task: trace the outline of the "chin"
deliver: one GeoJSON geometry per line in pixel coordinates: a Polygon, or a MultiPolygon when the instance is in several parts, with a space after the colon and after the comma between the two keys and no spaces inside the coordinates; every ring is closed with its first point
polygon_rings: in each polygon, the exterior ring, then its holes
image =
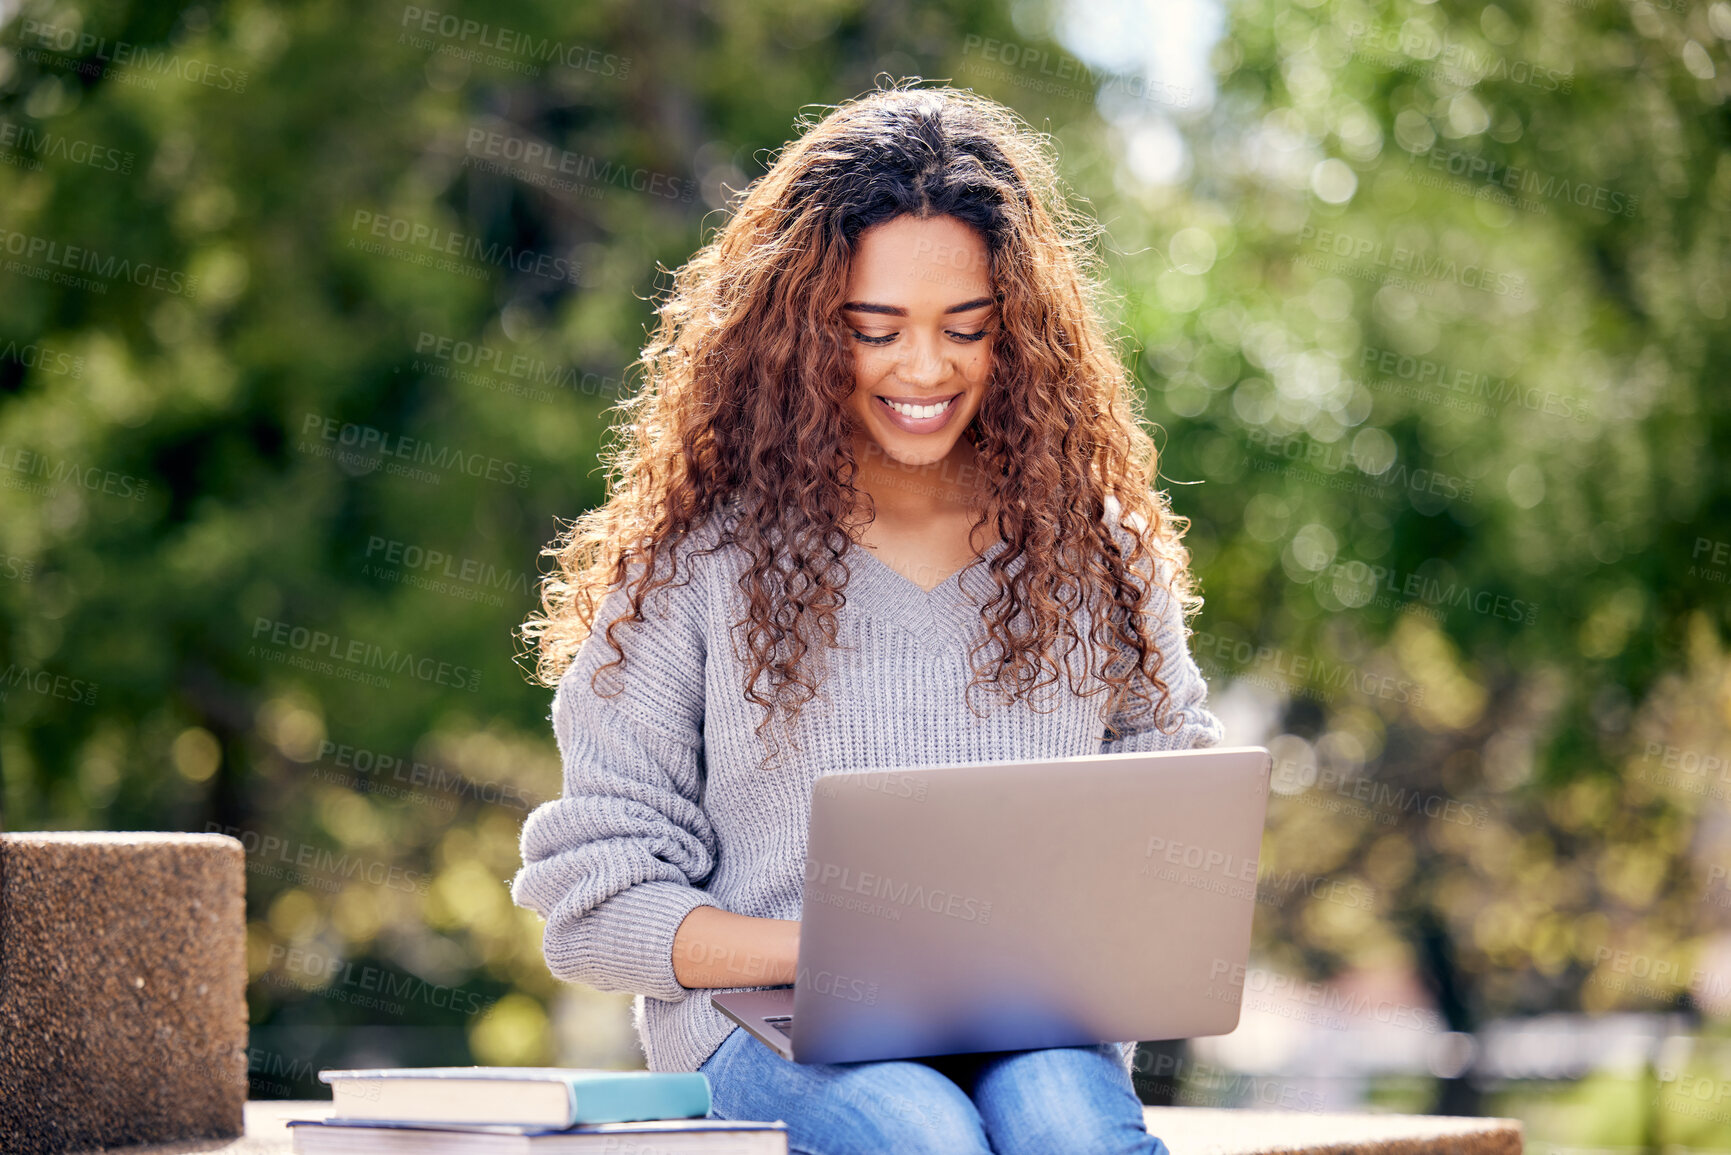
{"type": "Polygon", "coordinates": [[[935,439],[921,444],[910,444],[901,440],[884,440],[873,437],[876,447],[890,460],[905,466],[925,466],[943,461],[954,448],[957,437],[946,437],[940,441],[935,439]]]}

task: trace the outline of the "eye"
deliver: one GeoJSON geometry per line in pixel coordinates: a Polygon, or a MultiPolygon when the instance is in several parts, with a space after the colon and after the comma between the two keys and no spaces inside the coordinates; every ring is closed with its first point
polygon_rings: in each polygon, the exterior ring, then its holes
{"type": "Polygon", "coordinates": [[[963,341],[974,342],[981,341],[988,331],[987,329],[983,329],[973,333],[967,333],[949,332],[948,335],[963,341]]]}
{"type": "Polygon", "coordinates": [[[854,331],[853,336],[863,343],[871,345],[885,345],[893,340],[896,334],[890,334],[878,336],[870,336],[854,331]]]}

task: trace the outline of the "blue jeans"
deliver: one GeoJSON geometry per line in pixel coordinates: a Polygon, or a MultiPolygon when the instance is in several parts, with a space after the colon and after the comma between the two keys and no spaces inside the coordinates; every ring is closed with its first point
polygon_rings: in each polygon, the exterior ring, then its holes
{"type": "Polygon", "coordinates": [[[713,1116],[744,1120],[785,1120],[791,1149],[797,1155],[914,1155],[918,1153],[1023,1155],[1061,1155],[1070,1152],[1104,1155],[1170,1155],[1162,1141],[1146,1133],[1141,1106],[1114,1044],[904,1060],[834,1064],[801,1064],[786,1060],[738,1027],[699,1069],[710,1079],[713,1116]]]}

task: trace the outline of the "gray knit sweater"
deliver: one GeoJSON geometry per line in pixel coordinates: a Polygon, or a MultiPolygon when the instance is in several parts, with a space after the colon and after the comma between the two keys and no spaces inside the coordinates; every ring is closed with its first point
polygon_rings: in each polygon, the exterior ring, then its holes
{"type": "MultiPolygon", "coordinates": [[[[730,627],[746,615],[738,583],[745,551],[731,545],[701,558],[681,548],[678,568],[691,582],[663,588],[645,602],[645,622],[616,629],[627,660],[599,680],[606,697],[591,689],[590,674],[616,656],[599,632],[586,641],[555,691],[551,716],[562,761],[564,796],[531,812],[521,833],[522,868],[513,882],[513,900],[545,917],[544,953],[554,976],[636,996],[635,1021],[651,1071],[694,1071],[735,1026],[710,1004],[710,991],[684,988],[674,978],[671,951],[675,930],[699,904],[766,918],[800,919],[809,803],[815,777],[828,772],[1209,746],[1220,741],[1221,725],[1206,708],[1206,685],[1189,653],[1181,615],[1162,591],[1151,601],[1176,730],[1161,734],[1150,711],[1130,700],[1115,719],[1121,738],[1107,742],[1100,712],[1107,696],[1080,697],[1059,681],[1035,710],[979,685],[970,695],[980,718],[964,703],[969,647],[986,635],[979,610],[994,582],[979,562],[927,592],[860,547],[848,549],[846,603],[837,613],[839,648],[830,650],[819,697],[803,705],[794,729],[798,747],[767,773],[759,768],[766,749],[754,731],[762,711],[743,698],[745,669],[729,645],[730,627]]],[[[597,621],[610,622],[629,604],[617,587],[603,601],[597,621]]],[[[700,549],[717,541],[713,521],[688,536],[700,549]]],[[[1115,531],[1127,549],[1129,532],[1116,523],[1115,531]]]]}

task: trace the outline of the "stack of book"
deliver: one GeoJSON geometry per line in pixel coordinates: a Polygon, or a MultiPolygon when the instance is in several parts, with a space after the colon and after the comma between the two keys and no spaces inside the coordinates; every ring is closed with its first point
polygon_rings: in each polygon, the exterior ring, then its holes
{"type": "Polygon", "coordinates": [[[322,1071],[318,1077],[332,1087],[334,1111],[328,1118],[290,1123],[296,1155],[533,1155],[605,1151],[617,1155],[696,1155],[787,1155],[785,1124],[709,1119],[710,1091],[704,1074],[540,1068],[449,1067],[322,1071]]]}

